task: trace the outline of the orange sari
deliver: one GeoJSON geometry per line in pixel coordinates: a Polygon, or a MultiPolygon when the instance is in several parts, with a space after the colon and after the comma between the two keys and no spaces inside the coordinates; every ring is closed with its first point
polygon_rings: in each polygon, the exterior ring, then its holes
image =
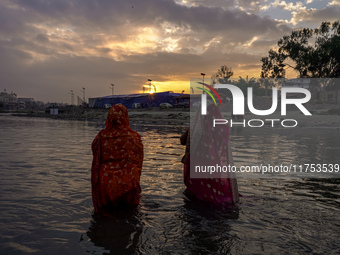
{"type": "Polygon", "coordinates": [[[97,134],[92,144],[93,159],[91,171],[92,195],[94,208],[96,212],[102,209],[107,209],[117,207],[122,204],[127,205],[136,205],[139,203],[141,190],[140,185],[140,178],[143,161],[143,146],[140,135],[135,131],[130,128],[128,114],[126,107],[121,104],[115,104],[110,109],[106,121],[106,127],[97,134]]]}

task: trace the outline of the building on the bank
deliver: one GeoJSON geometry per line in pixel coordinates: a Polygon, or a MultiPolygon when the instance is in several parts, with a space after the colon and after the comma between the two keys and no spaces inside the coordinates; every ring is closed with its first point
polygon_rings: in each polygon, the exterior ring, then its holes
{"type": "Polygon", "coordinates": [[[35,102],[34,98],[19,98],[17,99],[19,103],[19,101],[31,103],[35,102]]]}
{"type": "MultiPolygon", "coordinates": [[[[95,98],[89,98],[89,107],[94,108],[106,108],[111,105],[119,103],[123,104],[126,108],[131,109],[137,106],[142,108],[157,107],[162,103],[168,103],[175,106],[182,104],[186,104],[182,101],[188,101],[189,95],[178,93],[174,93],[167,91],[169,92],[149,93],[135,94],[121,95],[117,95],[107,96],[95,98]]],[[[186,103],[189,105],[189,102],[186,103]]]]}
{"type": "Polygon", "coordinates": [[[4,104],[13,103],[17,103],[17,95],[15,93],[11,92],[10,94],[6,92],[6,90],[3,91],[5,92],[1,92],[0,95],[0,102],[4,104]]]}
{"type": "Polygon", "coordinates": [[[32,108],[35,102],[33,98],[18,98],[17,100],[18,104],[18,108],[21,109],[25,109],[32,108]]]}
{"type": "Polygon", "coordinates": [[[17,95],[14,93],[13,92],[9,93],[6,92],[6,88],[3,93],[2,91],[0,94],[0,100],[1,106],[5,108],[7,110],[16,110],[18,108],[17,99],[17,95]]]}

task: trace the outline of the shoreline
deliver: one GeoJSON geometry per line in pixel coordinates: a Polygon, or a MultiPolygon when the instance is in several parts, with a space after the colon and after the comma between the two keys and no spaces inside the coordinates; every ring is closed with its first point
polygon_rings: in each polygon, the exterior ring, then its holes
{"type": "MultiPolygon", "coordinates": [[[[274,128],[281,127],[281,121],[285,119],[295,119],[298,123],[297,127],[302,128],[310,127],[329,128],[335,128],[340,129],[340,115],[330,114],[327,110],[337,108],[334,104],[333,107],[315,109],[308,107],[312,114],[311,116],[306,116],[298,110],[294,111],[289,111],[287,116],[281,116],[279,111],[267,116],[257,116],[247,111],[244,118],[247,124],[249,120],[262,120],[265,122],[264,128],[265,127],[271,128],[271,123],[264,120],[275,119],[274,128]]],[[[172,108],[166,109],[151,108],[147,109],[129,109],[129,118],[131,122],[157,123],[164,122],[177,124],[190,125],[190,116],[193,116],[189,108],[172,108]]],[[[48,118],[66,120],[91,121],[94,122],[105,122],[108,111],[108,109],[95,109],[73,107],[60,113],[57,115],[53,115],[43,112],[19,113],[0,113],[3,116],[11,116],[35,118],[48,118]]],[[[227,109],[223,109],[222,114],[223,118],[230,122],[231,118],[231,112],[227,109]]],[[[240,122],[244,120],[234,120],[234,122],[240,122]]],[[[253,125],[259,125],[259,122],[255,123],[254,121],[253,125]]]]}
{"type": "MultiPolygon", "coordinates": [[[[166,122],[170,123],[172,122],[177,124],[180,123],[187,125],[189,125],[190,119],[190,112],[189,108],[183,109],[184,108],[172,109],[168,109],[151,108],[147,109],[128,109],[129,116],[129,120],[135,122],[142,122],[153,123],[166,122]]],[[[88,121],[95,122],[100,122],[105,123],[106,118],[108,113],[108,109],[101,109],[79,108],[72,109],[62,112],[57,115],[51,115],[47,113],[43,112],[19,113],[0,113],[0,116],[10,116],[32,118],[46,118],[64,120],[88,121]]]]}

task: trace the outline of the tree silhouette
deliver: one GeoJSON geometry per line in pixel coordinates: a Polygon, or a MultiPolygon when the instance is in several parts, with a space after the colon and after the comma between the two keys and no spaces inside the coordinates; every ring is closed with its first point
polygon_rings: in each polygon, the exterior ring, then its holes
{"type": "Polygon", "coordinates": [[[288,68],[293,68],[298,74],[299,78],[331,78],[340,77],[340,22],[337,21],[332,24],[329,22],[322,22],[319,28],[313,29],[305,28],[292,32],[290,36],[285,36],[277,42],[279,47],[277,50],[270,50],[267,57],[261,58],[262,64],[261,78],[278,78],[285,77],[287,67],[288,68]]]}
{"type": "Polygon", "coordinates": [[[226,83],[228,79],[229,78],[234,75],[233,74],[232,68],[227,66],[228,65],[223,65],[215,74],[211,76],[212,82],[214,84],[221,83],[219,84],[226,83]]]}

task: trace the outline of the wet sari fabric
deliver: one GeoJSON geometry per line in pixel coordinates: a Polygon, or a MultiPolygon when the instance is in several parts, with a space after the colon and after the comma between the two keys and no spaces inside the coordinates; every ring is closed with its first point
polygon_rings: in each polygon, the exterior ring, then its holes
{"type": "Polygon", "coordinates": [[[222,115],[217,107],[211,104],[208,108],[208,114],[203,117],[200,113],[196,114],[195,119],[192,124],[194,125],[181,137],[181,143],[186,145],[186,154],[184,158],[184,182],[189,193],[200,200],[215,204],[226,204],[231,205],[237,203],[239,199],[236,177],[228,173],[224,173],[219,176],[214,175],[214,178],[191,178],[190,173],[191,163],[199,166],[206,165],[217,165],[224,166],[233,165],[231,150],[229,142],[229,125],[220,125],[216,128],[212,128],[213,119],[222,119],[222,115]]]}
{"type": "Polygon", "coordinates": [[[93,204],[96,211],[109,206],[119,206],[120,204],[135,205],[139,203],[141,190],[140,185],[140,179],[143,161],[143,146],[140,135],[135,131],[130,128],[127,109],[121,104],[115,104],[110,109],[106,121],[106,127],[97,134],[92,144],[93,158],[91,173],[92,191],[93,204]]]}

